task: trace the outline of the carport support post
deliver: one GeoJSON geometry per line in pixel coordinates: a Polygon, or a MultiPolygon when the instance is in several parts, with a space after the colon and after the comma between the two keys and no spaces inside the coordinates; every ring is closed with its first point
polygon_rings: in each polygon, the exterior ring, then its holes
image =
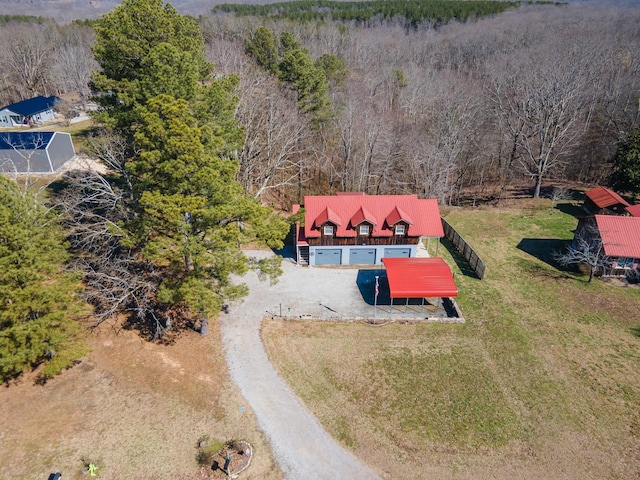
{"type": "Polygon", "coordinates": [[[379,283],[378,281],[379,277],[377,274],[375,277],[375,286],[374,305],[374,319],[378,318],[377,317],[377,299],[379,291],[379,283]]]}

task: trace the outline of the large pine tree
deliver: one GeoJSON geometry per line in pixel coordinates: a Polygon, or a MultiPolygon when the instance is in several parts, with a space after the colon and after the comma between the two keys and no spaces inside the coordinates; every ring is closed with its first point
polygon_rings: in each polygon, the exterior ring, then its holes
{"type": "MultiPolygon", "coordinates": [[[[145,276],[158,287],[147,294],[144,311],[140,311],[138,297],[135,308],[140,316],[156,319],[156,335],[165,330],[179,312],[186,312],[200,324],[202,333],[206,333],[208,319],[217,314],[225,302],[246,294],[246,286],[232,283],[231,275],[244,273],[252,266],[270,273],[279,271],[273,264],[254,262],[243,253],[241,245],[250,243],[280,248],[289,225],[269,208],[259,205],[254,198],[244,194],[236,178],[238,162],[234,156],[241,146],[242,133],[234,117],[236,77],[210,79],[212,66],[204,60],[204,42],[194,19],[180,15],[169,5],[163,5],[161,0],[126,0],[98,22],[94,53],[103,70],[94,74],[94,85],[101,108],[98,118],[128,141],[128,155],[120,172],[115,172],[110,181],[115,185],[129,184],[130,192],[127,206],[131,211],[118,234],[122,237],[114,245],[113,255],[125,253],[129,261],[128,275],[145,276]]],[[[99,288],[100,281],[91,283],[99,288]]]]}
{"type": "Polygon", "coordinates": [[[45,364],[40,373],[41,378],[47,378],[59,372],[85,353],[78,316],[83,312],[83,304],[78,297],[79,279],[64,271],[67,255],[61,230],[54,217],[29,194],[22,191],[11,181],[0,175],[0,377],[6,381],[37,365],[45,364]]]}

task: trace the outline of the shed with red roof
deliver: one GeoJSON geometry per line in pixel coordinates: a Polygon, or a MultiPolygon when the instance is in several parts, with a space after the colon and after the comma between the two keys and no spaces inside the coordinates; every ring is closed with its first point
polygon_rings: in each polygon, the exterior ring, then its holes
{"type": "Polygon", "coordinates": [[[592,249],[602,248],[604,255],[602,265],[595,270],[595,275],[620,276],[625,276],[640,268],[640,217],[609,215],[596,215],[579,221],[574,238],[574,245],[577,238],[583,238],[592,249]]]}
{"type": "Polygon", "coordinates": [[[604,273],[608,275],[625,275],[628,271],[637,269],[640,263],[640,218],[623,216],[597,215],[595,217],[597,227],[602,243],[604,251],[608,258],[609,269],[604,273]]]}
{"type": "Polygon", "coordinates": [[[605,187],[599,186],[584,193],[586,197],[584,202],[583,207],[590,215],[602,214],[603,215],[623,215],[626,208],[631,205],[626,201],[617,193],[605,187]]]}
{"type": "MultiPolygon", "coordinates": [[[[444,234],[437,201],[433,199],[420,199],[415,195],[366,195],[362,193],[344,193],[334,196],[304,196],[304,225],[298,227],[296,242],[299,263],[307,263],[311,265],[344,265],[381,264],[382,258],[415,257],[418,244],[422,238],[441,238],[444,234]]],[[[296,204],[293,212],[297,212],[301,206],[296,204]]]]}

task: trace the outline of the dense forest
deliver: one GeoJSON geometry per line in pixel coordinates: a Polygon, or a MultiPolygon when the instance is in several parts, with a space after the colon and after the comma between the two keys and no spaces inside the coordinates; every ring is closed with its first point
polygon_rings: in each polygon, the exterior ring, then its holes
{"type": "Polygon", "coordinates": [[[398,0],[374,0],[363,2],[345,2],[322,0],[314,1],[298,1],[261,5],[239,4],[222,4],[214,7],[213,13],[220,12],[234,13],[243,16],[267,17],[273,19],[296,21],[302,22],[331,20],[342,22],[354,22],[358,26],[367,26],[382,20],[401,19],[407,26],[416,27],[421,24],[440,26],[453,20],[462,21],[499,13],[516,6],[519,2],[477,0],[461,1],[439,0],[418,1],[398,0]]]}
{"type": "MultiPolygon", "coordinates": [[[[239,152],[240,168],[238,177],[247,192],[285,209],[305,194],[359,189],[371,193],[417,193],[452,205],[500,198],[509,186],[527,187],[537,197],[551,181],[593,184],[615,184],[612,161],[618,148],[639,126],[639,59],[640,53],[639,10],[614,7],[534,4],[515,7],[480,18],[468,15],[439,26],[427,18],[418,21],[410,17],[415,2],[383,2],[396,7],[398,11],[374,14],[369,21],[351,20],[294,21],[290,18],[306,12],[330,12],[332,17],[345,10],[330,2],[293,2],[286,8],[271,6],[220,6],[198,20],[216,75],[239,75],[237,118],[246,138],[239,152]],[[266,34],[276,52],[273,67],[263,65],[252,47],[266,34]],[[311,92],[321,100],[322,114],[300,106],[311,92]]],[[[75,92],[88,99],[90,73],[97,67],[91,51],[93,33],[90,21],[61,26],[54,23],[26,23],[13,21],[0,32],[7,47],[0,52],[0,63],[3,67],[2,104],[36,95],[75,92]]],[[[366,1],[368,11],[377,13],[381,4],[366,1]]],[[[495,2],[473,2],[488,7],[495,2]]],[[[443,2],[425,2],[439,8],[443,2]]]]}
{"type": "MultiPolygon", "coordinates": [[[[287,210],[307,194],[330,194],[340,191],[361,191],[373,194],[414,193],[450,205],[476,205],[481,202],[498,202],[516,188],[534,197],[548,194],[551,186],[605,184],[632,195],[640,193],[640,10],[611,7],[483,2],[452,2],[447,14],[439,12],[445,2],[425,2],[432,10],[419,10],[415,2],[362,3],[357,18],[348,18],[343,4],[296,2],[284,6],[221,7],[198,19],[182,15],[160,0],[129,0],[97,21],[79,21],[64,25],[36,17],[7,17],[0,33],[1,104],[41,95],[66,95],[81,108],[91,101],[97,104],[96,127],[82,152],[99,159],[109,168],[108,175],[78,172],[68,175],[47,199],[61,214],[72,255],[72,267],[84,274],[86,300],[93,305],[98,321],[124,311],[153,339],[183,325],[207,331],[207,319],[221,311],[228,300],[244,296],[246,289],[231,278],[253,267],[265,275],[278,275],[278,265],[254,262],[240,251],[243,244],[281,245],[288,224],[269,207],[287,210]]],[[[10,376],[18,373],[18,367],[1,367],[10,376]]],[[[48,351],[37,351],[37,361],[44,361],[48,351]]]]}
{"type": "MultiPolygon", "coordinates": [[[[222,74],[238,73],[242,79],[238,117],[246,132],[241,171],[244,187],[267,200],[285,203],[299,200],[300,193],[358,189],[372,193],[412,193],[437,198],[444,204],[474,203],[484,199],[500,199],[509,186],[529,187],[536,197],[550,181],[609,185],[613,158],[618,146],[638,127],[639,11],[604,7],[577,7],[570,5],[535,5],[509,9],[502,14],[465,22],[454,22],[435,28],[427,22],[407,31],[404,19],[379,17],[367,27],[354,22],[295,22],[264,17],[217,15],[200,19],[210,58],[222,74]],[[332,114],[319,125],[296,117],[302,114],[295,106],[301,94],[274,71],[260,66],[260,60],[249,47],[264,30],[266,26],[280,42],[284,33],[291,34],[315,62],[332,54],[345,66],[346,74],[327,80],[332,114]]],[[[280,56],[285,48],[278,46],[280,56]]]]}

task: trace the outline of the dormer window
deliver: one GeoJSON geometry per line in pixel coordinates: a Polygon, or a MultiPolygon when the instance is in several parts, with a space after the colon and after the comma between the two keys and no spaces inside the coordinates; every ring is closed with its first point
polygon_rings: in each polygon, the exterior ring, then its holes
{"type": "Polygon", "coordinates": [[[323,228],[323,234],[326,236],[333,236],[334,232],[334,227],[331,225],[325,225],[323,228]]]}
{"type": "Polygon", "coordinates": [[[396,225],[395,228],[395,235],[405,235],[406,228],[405,225],[396,225]]]}
{"type": "Polygon", "coordinates": [[[359,235],[364,236],[368,236],[370,232],[370,226],[365,224],[359,226],[359,235]]]}

